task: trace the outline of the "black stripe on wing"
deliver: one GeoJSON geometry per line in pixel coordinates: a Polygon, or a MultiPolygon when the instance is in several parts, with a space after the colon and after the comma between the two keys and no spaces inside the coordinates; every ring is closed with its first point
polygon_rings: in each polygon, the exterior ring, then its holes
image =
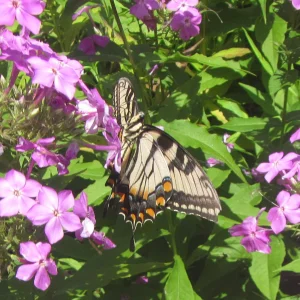
{"type": "Polygon", "coordinates": [[[114,89],[113,104],[114,110],[114,114],[117,120],[118,124],[122,127],[128,124],[133,117],[138,114],[138,108],[136,98],[133,89],[132,84],[129,79],[125,78],[120,78],[114,89]]]}

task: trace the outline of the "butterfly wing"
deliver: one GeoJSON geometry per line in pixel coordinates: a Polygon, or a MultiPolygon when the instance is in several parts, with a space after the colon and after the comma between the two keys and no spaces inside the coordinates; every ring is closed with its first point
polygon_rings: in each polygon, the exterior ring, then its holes
{"type": "Polygon", "coordinates": [[[146,132],[142,132],[136,142],[136,146],[128,149],[127,153],[124,153],[123,162],[120,175],[119,180],[116,184],[116,194],[119,195],[120,209],[120,213],[123,214],[126,220],[132,223],[134,229],[137,223],[143,223],[148,220],[153,220],[157,214],[170,198],[172,193],[172,181],[170,177],[170,173],[166,159],[150,133],[146,132]]]}
{"type": "Polygon", "coordinates": [[[157,146],[161,150],[168,165],[173,186],[172,196],[168,201],[166,207],[172,210],[182,212],[189,214],[194,214],[212,221],[217,222],[217,216],[222,208],[216,191],[212,184],[200,165],[191,154],[187,151],[176,141],[170,136],[161,130],[155,127],[147,125],[148,126],[144,126],[144,131],[151,135],[157,146]]]}
{"type": "Polygon", "coordinates": [[[115,86],[114,91],[113,101],[114,113],[118,123],[122,127],[128,125],[131,119],[139,113],[136,98],[133,89],[132,85],[129,79],[125,78],[120,78],[118,82],[115,86]]]}

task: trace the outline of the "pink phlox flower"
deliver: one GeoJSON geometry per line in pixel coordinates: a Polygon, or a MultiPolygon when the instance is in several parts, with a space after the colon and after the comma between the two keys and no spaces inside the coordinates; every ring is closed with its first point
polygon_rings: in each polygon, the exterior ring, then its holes
{"type": "Polygon", "coordinates": [[[80,240],[84,238],[89,238],[92,234],[94,231],[95,226],[96,222],[94,211],[92,207],[88,206],[88,202],[86,193],[82,192],[80,195],[79,199],[75,201],[75,203],[73,211],[79,218],[83,220],[82,223],[82,227],[78,230],[75,233],[76,238],[80,240]]]}
{"type": "Polygon", "coordinates": [[[105,168],[114,168],[117,173],[120,173],[121,169],[121,156],[122,144],[120,140],[118,135],[120,130],[120,128],[115,118],[110,115],[110,113],[105,116],[104,120],[105,130],[103,133],[104,136],[108,142],[108,144],[113,147],[112,148],[108,153],[105,165],[105,168]]]}
{"type": "Polygon", "coordinates": [[[91,236],[91,239],[98,245],[102,246],[104,250],[107,250],[115,248],[117,246],[108,238],[107,238],[103,232],[100,232],[94,231],[91,236]]]}
{"type": "Polygon", "coordinates": [[[107,105],[98,92],[97,89],[92,89],[88,94],[88,100],[86,100],[78,101],[77,106],[77,112],[82,115],[82,120],[86,121],[85,127],[85,131],[90,134],[93,134],[98,132],[99,128],[103,126],[103,119],[105,115],[107,112],[107,105]]]}
{"type": "Polygon", "coordinates": [[[96,46],[98,46],[102,48],[106,47],[110,40],[107,36],[100,36],[95,34],[93,35],[83,38],[78,47],[78,48],[86,54],[89,55],[94,55],[96,52],[96,46]]]}
{"type": "Polygon", "coordinates": [[[297,180],[300,181],[300,156],[298,156],[298,157],[293,160],[292,159],[293,164],[290,170],[283,176],[282,177],[283,181],[285,179],[291,179],[296,173],[297,175],[297,180]]]}
{"type": "Polygon", "coordinates": [[[293,5],[295,9],[299,10],[300,8],[300,0],[292,0],[292,5],[293,5]]]}
{"type": "Polygon", "coordinates": [[[70,100],[74,97],[75,91],[75,86],[79,79],[81,75],[82,69],[81,65],[77,62],[71,60],[67,61],[64,57],[60,57],[61,61],[56,57],[52,56],[48,59],[43,59],[39,57],[35,56],[31,57],[27,60],[33,70],[32,82],[40,84],[49,88],[53,87],[59,92],[66,96],[70,100]]]}
{"type": "Polygon", "coordinates": [[[0,13],[1,17],[0,21],[0,25],[12,26],[15,20],[15,19],[23,26],[30,30],[32,33],[37,34],[40,32],[41,21],[32,15],[38,15],[42,13],[45,7],[45,3],[43,1],[39,0],[0,0],[0,13]]]}
{"type": "Polygon", "coordinates": [[[206,162],[208,166],[208,167],[212,167],[221,164],[219,165],[224,165],[222,164],[224,163],[214,158],[208,158],[206,162]]]}
{"type": "Polygon", "coordinates": [[[259,216],[265,208],[263,208],[259,213],[257,217],[251,217],[253,216],[247,217],[240,225],[235,225],[229,229],[229,233],[233,236],[243,236],[243,239],[241,241],[242,246],[249,252],[253,252],[255,251],[268,254],[272,251],[269,244],[271,240],[269,236],[272,234],[272,230],[270,230],[257,226],[259,216]]]}
{"type": "MultiPolygon", "coordinates": [[[[290,138],[290,142],[293,143],[298,140],[300,140],[300,129],[297,130],[297,131],[292,134],[290,138]]],[[[300,0],[299,1],[299,10],[300,8],[300,0]]]]}
{"type": "Polygon", "coordinates": [[[185,40],[189,40],[190,38],[199,34],[200,30],[199,26],[198,26],[201,22],[202,21],[202,17],[198,10],[193,10],[189,9],[191,10],[180,11],[176,12],[173,17],[170,24],[171,28],[175,31],[179,31],[179,35],[181,39],[185,40]]]}
{"type": "Polygon", "coordinates": [[[49,287],[51,282],[48,273],[52,275],[57,275],[57,267],[55,263],[52,259],[48,257],[51,251],[51,245],[48,243],[42,243],[40,242],[36,244],[30,241],[20,244],[20,253],[25,259],[24,264],[18,268],[16,276],[19,280],[28,281],[32,279],[35,275],[34,282],[35,287],[41,290],[45,291],[49,287]]]}
{"type": "Polygon", "coordinates": [[[226,133],[223,135],[223,142],[226,146],[227,148],[227,152],[228,150],[229,154],[234,147],[234,144],[228,142],[228,138],[230,138],[230,135],[226,133]]]}
{"type": "Polygon", "coordinates": [[[158,9],[160,8],[159,3],[155,0],[135,0],[136,4],[131,7],[130,9],[130,13],[134,15],[139,19],[142,20],[147,17],[149,17],[149,11],[158,9]]]}
{"type": "Polygon", "coordinates": [[[271,208],[268,214],[268,219],[271,223],[271,227],[273,231],[277,234],[283,231],[286,226],[286,220],[293,224],[296,224],[300,222],[300,195],[296,194],[291,195],[285,191],[281,191],[277,196],[276,200],[279,205],[280,206],[271,208]]]}
{"type": "Polygon", "coordinates": [[[183,11],[190,10],[188,11],[195,10],[194,6],[195,7],[198,3],[198,0],[172,0],[167,4],[166,8],[172,11],[183,11]]]}
{"type": "Polygon", "coordinates": [[[34,180],[30,179],[26,180],[25,176],[21,173],[15,170],[11,170],[5,174],[5,178],[0,178],[0,198],[2,198],[0,201],[0,217],[7,217],[16,215],[19,213],[25,215],[32,206],[36,204],[36,200],[31,199],[37,196],[41,188],[41,184],[34,180]]]}
{"type": "Polygon", "coordinates": [[[70,232],[74,232],[82,227],[78,216],[72,212],[68,211],[73,208],[74,204],[74,198],[72,192],[67,190],[62,191],[57,194],[55,190],[51,188],[47,187],[42,187],[38,195],[37,199],[38,203],[33,206],[27,213],[27,217],[34,225],[38,226],[46,224],[45,229],[45,233],[50,243],[53,244],[57,242],[63,238],[64,234],[63,229],[70,232]]]}
{"type": "Polygon", "coordinates": [[[265,175],[265,179],[269,184],[281,171],[286,170],[290,170],[293,166],[293,160],[297,158],[299,156],[295,153],[288,153],[285,157],[283,152],[274,152],[276,153],[272,153],[269,157],[269,163],[262,163],[256,168],[257,172],[262,173],[266,173],[265,175]]]}

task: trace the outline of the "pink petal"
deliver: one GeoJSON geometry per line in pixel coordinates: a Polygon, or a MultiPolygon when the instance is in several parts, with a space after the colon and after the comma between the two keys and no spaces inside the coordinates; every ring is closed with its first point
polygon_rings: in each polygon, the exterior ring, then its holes
{"type": "Polygon", "coordinates": [[[265,173],[270,172],[268,171],[272,168],[272,164],[268,163],[261,163],[261,165],[260,163],[256,169],[257,172],[261,173],[265,173]]]}
{"type": "Polygon", "coordinates": [[[38,195],[40,188],[41,190],[42,185],[38,182],[37,181],[32,179],[28,179],[26,182],[26,183],[22,190],[22,194],[27,196],[30,197],[36,197],[38,195]]]}
{"type": "Polygon", "coordinates": [[[55,137],[50,137],[48,138],[42,138],[37,140],[37,144],[41,145],[42,146],[47,146],[53,144],[54,140],[55,142],[55,137]]]}
{"type": "Polygon", "coordinates": [[[34,83],[41,84],[44,86],[48,87],[52,87],[54,82],[55,77],[52,71],[48,69],[35,69],[34,72],[34,74],[32,78],[32,82],[34,83]]]}
{"type": "Polygon", "coordinates": [[[40,0],[22,0],[22,5],[24,6],[24,10],[25,10],[29,13],[33,15],[38,15],[42,13],[45,8],[46,3],[40,0]]]}
{"type": "MultiPolygon", "coordinates": [[[[300,129],[299,129],[294,133],[292,134],[290,138],[290,142],[293,143],[298,140],[300,139],[300,129]]],[[[293,6],[295,1],[296,2],[297,1],[293,0],[293,6]]],[[[300,7],[300,0],[299,2],[299,9],[300,7]]]]}
{"type": "Polygon", "coordinates": [[[64,229],[70,232],[73,232],[83,227],[78,216],[71,212],[64,212],[60,218],[61,225],[62,225],[64,229]]]}
{"type": "Polygon", "coordinates": [[[32,33],[37,34],[39,33],[41,25],[41,21],[24,10],[17,9],[16,12],[16,18],[21,25],[29,29],[32,33]]]}
{"type": "Polygon", "coordinates": [[[15,170],[10,170],[10,171],[6,173],[5,178],[10,184],[11,186],[14,190],[18,190],[22,189],[25,185],[26,181],[25,175],[15,170]]]}
{"type": "Polygon", "coordinates": [[[13,195],[14,189],[12,188],[10,183],[4,178],[0,178],[0,196],[1,198],[6,197],[10,195],[13,195]]]}
{"type": "Polygon", "coordinates": [[[275,234],[277,234],[283,231],[286,225],[286,219],[281,209],[276,207],[272,207],[274,208],[271,208],[268,214],[267,218],[271,223],[271,227],[275,234]]]}
{"type": "Polygon", "coordinates": [[[28,281],[33,278],[33,277],[37,271],[39,267],[39,263],[35,263],[33,264],[26,264],[19,267],[16,276],[16,278],[20,279],[18,280],[28,281]]]}
{"type": "Polygon", "coordinates": [[[255,232],[255,234],[256,238],[260,240],[265,243],[269,243],[271,241],[269,236],[273,233],[272,230],[267,230],[263,228],[259,231],[255,232]]]}
{"type": "Polygon", "coordinates": [[[36,246],[39,252],[42,259],[46,260],[48,256],[51,251],[51,245],[49,243],[45,243],[39,242],[36,244],[36,246]]]}
{"type": "Polygon", "coordinates": [[[35,277],[34,282],[35,287],[41,290],[45,291],[50,285],[50,278],[45,268],[46,267],[41,266],[38,270],[35,277]]]}
{"type": "Polygon", "coordinates": [[[293,194],[284,204],[285,209],[289,209],[294,210],[299,208],[300,206],[300,195],[296,194],[293,194]]]}
{"type": "Polygon", "coordinates": [[[294,160],[299,157],[299,155],[295,153],[291,152],[292,153],[288,153],[284,158],[282,158],[281,162],[286,162],[294,160]]]}
{"type": "Polygon", "coordinates": [[[269,254],[271,251],[271,250],[270,246],[266,243],[256,238],[253,238],[249,236],[242,238],[241,244],[245,247],[245,248],[248,252],[252,252],[257,251],[263,253],[269,254]]]}
{"type": "Polygon", "coordinates": [[[254,217],[249,217],[245,219],[242,224],[236,225],[230,228],[229,231],[232,236],[241,236],[251,234],[249,233],[254,232],[256,231],[257,219],[254,217]]]}
{"type": "Polygon", "coordinates": [[[20,214],[25,215],[26,215],[29,210],[37,203],[36,201],[30,198],[25,196],[21,196],[19,199],[19,210],[20,214]]]}
{"type": "Polygon", "coordinates": [[[46,224],[45,229],[45,233],[50,243],[53,244],[62,239],[64,235],[62,225],[59,219],[60,218],[54,217],[46,224]]]}
{"type": "Polygon", "coordinates": [[[48,208],[53,211],[53,210],[57,210],[59,206],[58,196],[55,190],[49,187],[47,187],[43,186],[39,191],[37,199],[40,204],[48,208]]]}
{"type": "Polygon", "coordinates": [[[284,214],[286,218],[287,218],[289,222],[293,224],[297,224],[300,223],[300,209],[294,210],[285,209],[284,214]]]}
{"type": "Polygon", "coordinates": [[[15,21],[16,11],[14,7],[10,7],[6,4],[1,3],[0,6],[0,13],[1,17],[0,21],[0,25],[5,25],[9,26],[13,25],[14,21],[15,21]]]}
{"type": "Polygon", "coordinates": [[[19,202],[17,197],[13,196],[10,196],[1,200],[0,201],[0,217],[8,217],[13,216],[18,214],[19,210],[19,202]]]}
{"type": "Polygon", "coordinates": [[[68,190],[64,190],[58,193],[58,208],[60,212],[68,211],[69,209],[73,208],[74,204],[74,197],[72,193],[72,191],[68,190]]]}
{"type": "Polygon", "coordinates": [[[61,80],[56,76],[54,80],[54,85],[56,90],[64,95],[70,100],[73,98],[76,90],[74,84],[64,81],[61,80]]]}
{"type": "Polygon", "coordinates": [[[31,241],[26,242],[20,243],[20,254],[29,262],[39,262],[42,257],[41,256],[35,243],[31,241]]]}
{"type": "Polygon", "coordinates": [[[83,191],[80,195],[80,198],[77,200],[76,200],[74,205],[73,212],[81,218],[85,218],[87,215],[87,205],[88,205],[86,193],[84,192],[83,191]]]}
{"type": "Polygon", "coordinates": [[[57,267],[55,263],[52,259],[48,259],[47,261],[47,265],[46,268],[48,272],[52,275],[56,275],[58,274],[57,267]]]}
{"type": "Polygon", "coordinates": [[[83,238],[87,238],[91,236],[91,235],[94,231],[94,227],[95,227],[93,222],[88,218],[85,218],[82,222],[82,231],[80,235],[83,238]]]}
{"type": "Polygon", "coordinates": [[[30,208],[26,215],[27,217],[33,224],[37,226],[42,225],[48,222],[49,222],[50,219],[54,217],[54,215],[53,210],[49,209],[49,208],[44,206],[40,204],[35,204],[34,206],[30,208]]]}
{"type": "Polygon", "coordinates": [[[281,191],[281,193],[280,191],[276,198],[277,203],[281,206],[282,206],[289,200],[290,196],[290,194],[289,193],[285,191],[281,191]]]}
{"type": "Polygon", "coordinates": [[[264,177],[267,182],[269,183],[278,175],[279,171],[275,169],[271,169],[264,177]]]}
{"type": "Polygon", "coordinates": [[[269,156],[269,162],[271,163],[276,162],[282,158],[284,154],[284,152],[276,152],[272,154],[269,156]]]}

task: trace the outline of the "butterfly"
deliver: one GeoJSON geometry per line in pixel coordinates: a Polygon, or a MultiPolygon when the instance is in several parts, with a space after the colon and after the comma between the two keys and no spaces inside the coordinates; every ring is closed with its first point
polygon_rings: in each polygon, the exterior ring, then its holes
{"type": "MultiPolygon", "coordinates": [[[[105,211],[107,210],[112,199],[116,200],[119,204],[119,213],[123,215],[126,221],[131,223],[134,234],[137,224],[143,224],[148,221],[153,221],[157,215],[166,208],[176,211],[199,216],[217,223],[217,217],[221,209],[219,198],[217,193],[211,182],[196,159],[168,134],[156,127],[144,124],[144,113],[139,110],[133,88],[129,79],[121,77],[115,87],[113,99],[114,114],[121,129],[119,135],[122,144],[121,155],[121,170],[118,174],[111,165],[111,173],[106,184],[112,188],[111,194],[106,203],[105,211]]],[[[135,244],[133,238],[131,244],[135,244]]]]}

